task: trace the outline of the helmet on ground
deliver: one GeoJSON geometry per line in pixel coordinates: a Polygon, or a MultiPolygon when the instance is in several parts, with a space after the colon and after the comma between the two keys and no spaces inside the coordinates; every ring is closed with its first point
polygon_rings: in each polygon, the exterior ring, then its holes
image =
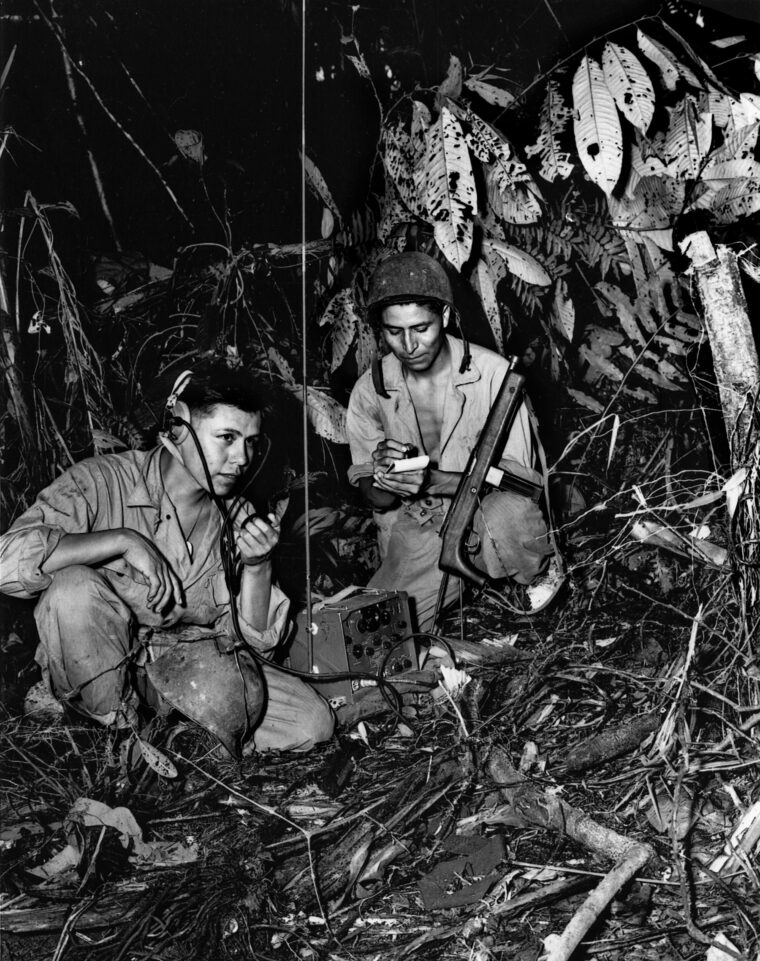
{"type": "Polygon", "coordinates": [[[403,252],[391,256],[382,262],[375,271],[370,281],[367,302],[368,309],[381,308],[386,305],[430,300],[437,301],[444,305],[453,306],[453,294],[449,279],[443,267],[432,256],[419,252],[403,252]]]}
{"type": "Polygon", "coordinates": [[[232,756],[241,758],[243,740],[261,717],[265,700],[265,687],[260,669],[250,654],[244,650],[220,651],[214,637],[188,642],[181,642],[170,648],[154,661],[146,665],[146,672],[151,683],[161,696],[184,715],[215,735],[232,756]]]}

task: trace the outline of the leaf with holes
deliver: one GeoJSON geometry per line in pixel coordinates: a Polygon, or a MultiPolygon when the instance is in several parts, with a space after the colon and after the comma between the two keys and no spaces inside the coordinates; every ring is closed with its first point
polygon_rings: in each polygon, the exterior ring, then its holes
{"type": "Polygon", "coordinates": [[[561,149],[559,139],[573,113],[565,104],[558,85],[555,81],[548,81],[540,115],[539,138],[534,145],[525,147],[525,154],[529,157],[538,154],[540,158],[539,174],[549,182],[567,178],[572,172],[574,165],[568,152],[561,149]]]}
{"type": "Polygon", "coordinates": [[[505,108],[509,106],[514,100],[514,96],[508,91],[477,78],[469,78],[463,83],[466,88],[482,98],[486,102],[494,106],[505,108]]]}
{"type": "Polygon", "coordinates": [[[724,143],[712,151],[705,169],[705,173],[713,166],[730,162],[754,159],[754,154],[760,129],[760,123],[755,122],[725,137],[724,143]]]}
{"type": "Polygon", "coordinates": [[[439,103],[443,102],[446,97],[456,101],[461,98],[463,73],[461,61],[454,55],[450,55],[450,59],[446,77],[438,88],[437,97],[439,103]]]}
{"type": "Polygon", "coordinates": [[[377,353],[377,342],[374,333],[364,317],[358,314],[356,321],[356,357],[358,373],[361,374],[368,369],[377,353]]]}
{"type": "Polygon", "coordinates": [[[546,270],[534,257],[522,250],[503,241],[493,239],[483,240],[484,251],[487,247],[502,257],[511,273],[528,284],[544,287],[551,285],[552,279],[546,270]]]}
{"type": "Polygon", "coordinates": [[[377,238],[383,244],[388,246],[394,233],[401,230],[402,226],[412,221],[414,217],[399,196],[395,184],[389,180],[383,193],[380,219],[377,225],[377,238]]]}
{"type": "Polygon", "coordinates": [[[710,114],[698,114],[694,98],[686,95],[675,108],[670,109],[670,119],[664,147],[664,157],[669,175],[681,180],[687,179],[694,180],[698,178],[710,148],[712,136],[712,118],[710,114]]]}
{"type": "Polygon", "coordinates": [[[561,277],[556,283],[554,301],[552,306],[551,319],[552,325],[568,342],[572,342],[575,325],[575,306],[568,293],[567,282],[561,277]]]}
{"type": "Polygon", "coordinates": [[[737,179],[760,181],[760,163],[750,159],[740,159],[718,163],[711,162],[704,167],[701,174],[702,182],[709,182],[713,186],[721,186],[720,181],[731,181],[737,179]]]}
{"type": "Polygon", "coordinates": [[[638,44],[641,51],[649,60],[657,66],[660,71],[664,85],[670,91],[675,90],[679,77],[684,79],[687,83],[697,88],[701,88],[702,84],[693,72],[678,60],[671,50],[638,29],[637,34],[638,44]]]}
{"type": "Polygon", "coordinates": [[[723,188],[716,192],[712,202],[711,209],[713,216],[718,223],[727,224],[760,211],[760,183],[748,181],[737,181],[723,188]]]}
{"type": "Polygon", "coordinates": [[[142,756],[148,766],[161,777],[172,779],[178,777],[178,772],[176,767],[172,761],[160,750],[146,741],[138,737],[137,740],[142,756]]]}
{"type": "Polygon", "coordinates": [[[595,60],[585,55],[573,78],[574,131],[579,157],[591,180],[607,194],[611,194],[620,177],[623,155],[623,141],[620,123],[614,100],[605,82],[601,68],[595,60]]]}
{"type": "Polygon", "coordinates": [[[461,126],[448,108],[444,106],[437,121],[429,128],[428,136],[426,195],[426,207],[429,220],[433,224],[436,243],[452,265],[460,271],[471,255],[474,217],[477,207],[476,189],[467,146],[461,126]]]}
{"type": "Polygon", "coordinates": [[[350,289],[345,289],[333,297],[319,321],[320,326],[331,325],[332,353],[331,372],[335,371],[341,365],[354,341],[359,319],[355,303],[350,289]]]}
{"type": "Polygon", "coordinates": [[[383,159],[385,167],[403,202],[414,215],[422,215],[422,210],[414,178],[414,163],[410,138],[400,124],[395,127],[386,127],[383,134],[384,146],[383,159]]]}
{"type": "Polygon", "coordinates": [[[504,350],[504,342],[501,316],[496,291],[496,283],[487,262],[481,258],[478,262],[471,278],[472,285],[480,299],[494,337],[497,351],[503,354],[504,350]]]}
{"type": "Polygon", "coordinates": [[[488,164],[492,157],[494,162],[487,168],[486,174],[491,204],[507,222],[517,224],[535,223],[540,217],[542,212],[539,202],[541,195],[537,185],[509,142],[491,126],[469,111],[467,117],[472,127],[466,139],[473,152],[483,164],[488,164]],[[500,205],[492,195],[494,189],[498,194],[500,205]]]}
{"type": "Polygon", "coordinates": [[[424,210],[425,187],[426,183],[427,133],[432,121],[430,110],[424,103],[414,100],[412,104],[412,115],[410,139],[411,159],[413,170],[413,177],[418,205],[421,211],[424,210]]]}
{"type": "Polygon", "coordinates": [[[338,223],[342,226],[342,220],[337,206],[332,196],[325,180],[317,166],[308,156],[302,154],[306,177],[313,194],[331,211],[338,223]]]}
{"type": "Polygon", "coordinates": [[[629,297],[616,286],[607,282],[600,282],[595,285],[595,289],[614,307],[621,326],[628,339],[643,346],[647,342],[647,338],[640,329],[636,317],[634,306],[629,297]]]}
{"type": "Polygon", "coordinates": [[[611,42],[606,42],[602,56],[602,64],[605,81],[621,113],[637,128],[645,135],[654,114],[655,102],[654,90],[649,76],[636,56],[627,48],[611,42]]]}
{"type": "Polygon", "coordinates": [[[367,80],[371,80],[371,77],[369,69],[362,53],[357,57],[348,54],[348,58],[362,78],[367,80]]]}
{"type": "MultiPolygon", "coordinates": [[[[308,415],[314,429],[318,435],[329,441],[344,444],[348,443],[346,431],[346,410],[337,400],[310,385],[307,389],[308,407],[308,415]]],[[[295,392],[301,395],[300,387],[295,392]]]]}

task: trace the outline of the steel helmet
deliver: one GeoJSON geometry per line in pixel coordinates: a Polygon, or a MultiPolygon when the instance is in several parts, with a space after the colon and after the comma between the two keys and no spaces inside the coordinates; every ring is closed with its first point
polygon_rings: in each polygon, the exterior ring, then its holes
{"type": "Polygon", "coordinates": [[[375,271],[370,281],[367,302],[368,309],[376,308],[395,303],[404,303],[425,300],[435,300],[444,305],[453,306],[453,291],[448,277],[442,266],[432,256],[419,252],[403,252],[391,256],[382,262],[375,271]]]}
{"type": "Polygon", "coordinates": [[[251,655],[244,650],[220,651],[214,637],[194,641],[178,643],[146,666],[147,675],[154,688],[177,710],[216,736],[232,756],[241,758],[243,740],[258,721],[264,709],[265,690],[261,671],[251,655]]]}

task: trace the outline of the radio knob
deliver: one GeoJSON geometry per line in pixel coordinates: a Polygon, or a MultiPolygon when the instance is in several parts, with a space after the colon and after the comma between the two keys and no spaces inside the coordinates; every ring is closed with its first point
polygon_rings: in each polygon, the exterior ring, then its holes
{"type": "Polygon", "coordinates": [[[373,647],[369,646],[365,648],[365,653],[367,657],[372,657],[375,652],[373,647]]]}
{"type": "Polygon", "coordinates": [[[387,651],[391,649],[392,645],[391,641],[387,638],[382,641],[382,648],[387,651]]]}
{"type": "Polygon", "coordinates": [[[400,673],[403,669],[401,663],[397,661],[394,661],[392,665],[392,671],[395,673],[400,673]]]}
{"type": "Polygon", "coordinates": [[[412,666],[412,661],[408,657],[403,659],[403,665],[405,669],[410,669],[412,666]]]}
{"type": "Polygon", "coordinates": [[[363,619],[357,620],[356,628],[359,633],[365,633],[367,629],[367,624],[363,619]]]}
{"type": "Polygon", "coordinates": [[[390,623],[391,619],[391,615],[389,611],[383,610],[380,617],[382,624],[386,625],[390,623]]]}
{"type": "Polygon", "coordinates": [[[363,653],[363,648],[359,645],[354,645],[352,649],[352,653],[354,657],[358,659],[362,657],[363,653]]]}

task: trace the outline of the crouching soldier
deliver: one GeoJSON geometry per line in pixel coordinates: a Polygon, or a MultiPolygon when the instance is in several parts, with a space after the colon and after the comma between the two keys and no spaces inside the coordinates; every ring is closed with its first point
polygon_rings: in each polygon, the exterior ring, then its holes
{"type": "MultiPolygon", "coordinates": [[[[380,264],[371,280],[368,298],[369,321],[377,328],[388,351],[380,365],[360,376],[350,396],[347,424],[352,460],[348,479],[359,487],[375,515],[382,564],[369,583],[369,587],[407,591],[416,609],[419,631],[432,630],[442,573],[438,568],[441,526],[467,462],[509,367],[503,356],[448,335],[447,330],[454,310],[451,284],[439,262],[420,252],[407,252],[391,256],[380,264]],[[386,473],[392,461],[406,457],[410,450],[429,455],[429,466],[409,473],[386,473]]],[[[527,585],[545,568],[550,552],[546,523],[538,506],[528,497],[508,491],[494,491],[486,495],[472,525],[481,547],[473,562],[493,579],[508,577],[527,585]]],[[[509,434],[498,466],[539,485],[542,477],[535,471],[529,419],[523,403],[509,434]]],[[[457,580],[451,577],[443,604],[456,597],[457,580]]]]}
{"type": "Polygon", "coordinates": [[[258,749],[306,750],[331,736],[334,722],[328,705],[311,687],[265,663],[262,669],[248,649],[267,655],[278,643],[286,625],[289,601],[273,582],[271,557],[280,536],[276,516],[258,517],[249,503],[235,496],[249,467],[261,458],[264,396],[247,373],[213,362],[179,377],[167,404],[168,422],[155,449],[97,456],[76,464],[50,485],[0,539],[0,592],[23,598],[38,596],[35,614],[40,640],[36,657],[53,694],[76,711],[106,725],[133,727],[141,700],[160,707],[167,702],[214,733],[233,754],[239,754],[244,741],[258,749]],[[155,641],[151,659],[138,639],[150,635],[155,641]],[[232,511],[227,524],[219,507],[232,511]]]}

